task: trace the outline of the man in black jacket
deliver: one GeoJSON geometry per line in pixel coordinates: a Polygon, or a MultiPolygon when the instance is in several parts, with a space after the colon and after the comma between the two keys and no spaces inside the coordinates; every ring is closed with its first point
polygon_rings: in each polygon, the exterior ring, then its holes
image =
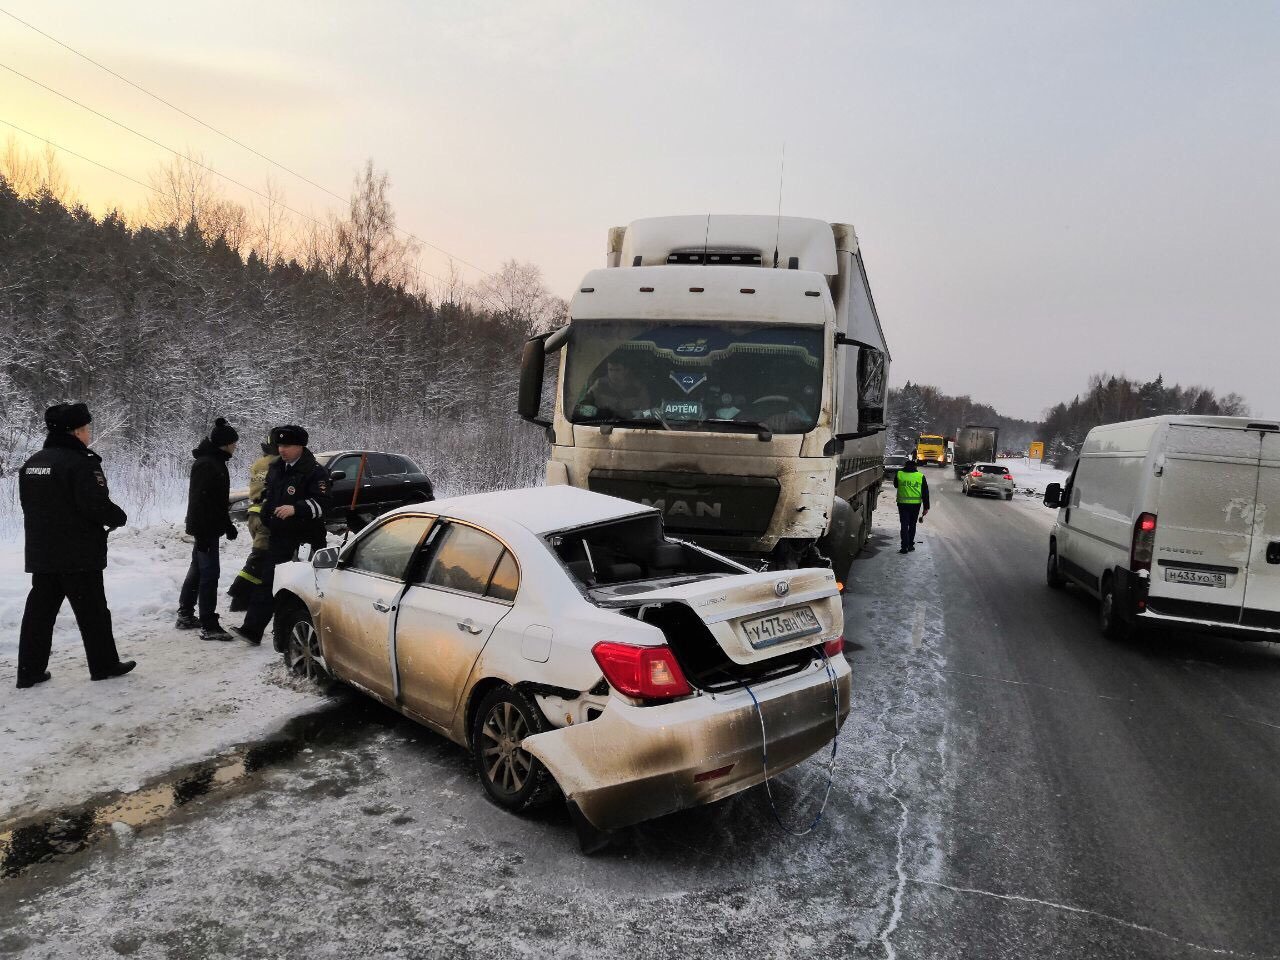
{"type": "Polygon", "coordinates": [[[126,675],[137,663],[119,660],[104,591],[103,572],[107,563],[107,532],[128,522],[125,512],[111,501],[100,457],[89,448],[92,418],[86,404],[57,404],[45,412],[48,435],[43,448],[23,465],[18,482],[25,525],[25,569],[33,578],[21,626],[16,687],[27,688],[51,679],[47,667],[51,650],[53,628],[64,599],[69,600],[79,626],[92,681],[126,675]]]}
{"type": "Polygon", "coordinates": [[[331,505],[330,475],[306,447],[309,438],[306,430],[295,424],[275,428],[271,433],[280,457],[269,468],[264,486],[261,516],[270,533],[267,561],[264,567],[261,584],[257,586],[242,626],[233,630],[254,645],[260,643],[274,612],[274,569],[277,564],[292,561],[302,544],[310,544],[313,550],[324,546],[326,533],[323,517],[331,505]]]}
{"type": "Polygon", "coordinates": [[[192,560],[180,592],[176,627],[180,629],[200,628],[202,640],[232,640],[233,636],[221,627],[216,611],[217,589],[220,572],[219,551],[220,539],[224,534],[228,540],[236,539],[237,531],[229,516],[229,473],[227,465],[235,451],[239,433],[219,416],[209,436],[193,452],[194,461],[191,469],[185,531],[194,538],[192,560]],[[194,615],[198,598],[199,618],[194,615]]]}

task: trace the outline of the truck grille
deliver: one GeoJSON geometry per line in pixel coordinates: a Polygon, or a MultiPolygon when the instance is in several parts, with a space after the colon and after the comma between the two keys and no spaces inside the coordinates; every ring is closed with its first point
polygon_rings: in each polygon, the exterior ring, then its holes
{"type": "Polygon", "coordinates": [[[774,478],[726,476],[675,471],[653,472],[602,470],[590,472],[587,483],[589,490],[656,507],[662,513],[666,530],[674,534],[707,532],[725,536],[759,536],[768,530],[780,493],[780,483],[774,478]]]}

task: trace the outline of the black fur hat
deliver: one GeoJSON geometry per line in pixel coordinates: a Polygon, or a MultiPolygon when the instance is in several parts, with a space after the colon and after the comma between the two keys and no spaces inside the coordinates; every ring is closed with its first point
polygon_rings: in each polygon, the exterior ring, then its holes
{"type": "Polygon", "coordinates": [[[47,408],[45,415],[46,426],[50,432],[71,432],[92,422],[92,417],[86,404],[82,403],[69,404],[59,403],[47,408]]]}
{"type": "Polygon", "coordinates": [[[285,425],[276,427],[272,431],[271,438],[276,445],[295,445],[306,446],[309,439],[308,432],[300,426],[294,425],[285,425]]]}

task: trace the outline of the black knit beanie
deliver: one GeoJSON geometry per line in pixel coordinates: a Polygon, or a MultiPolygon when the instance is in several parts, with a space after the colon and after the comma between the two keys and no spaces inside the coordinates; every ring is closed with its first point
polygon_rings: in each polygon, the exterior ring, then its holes
{"type": "Polygon", "coordinates": [[[210,440],[214,446],[221,447],[236,443],[239,439],[238,433],[223,417],[218,417],[210,434],[210,440]]]}

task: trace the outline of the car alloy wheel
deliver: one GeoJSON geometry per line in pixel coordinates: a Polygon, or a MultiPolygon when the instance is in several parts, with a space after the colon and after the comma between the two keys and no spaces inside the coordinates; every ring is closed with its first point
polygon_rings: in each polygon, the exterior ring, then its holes
{"type": "Polygon", "coordinates": [[[517,813],[546,801],[554,791],[554,782],[544,765],[521,746],[525,738],[547,730],[549,726],[539,710],[522,692],[512,687],[498,687],[486,695],[476,712],[472,735],[472,750],[476,768],[488,794],[500,805],[517,813]]]}
{"type": "Polygon", "coordinates": [[[293,625],[288,634],[284,655],[287,668],[295,675],[312,681],[325,680],[329,675],[320,645],[319,637],[309,618],[302,615],[293,625]]]}

